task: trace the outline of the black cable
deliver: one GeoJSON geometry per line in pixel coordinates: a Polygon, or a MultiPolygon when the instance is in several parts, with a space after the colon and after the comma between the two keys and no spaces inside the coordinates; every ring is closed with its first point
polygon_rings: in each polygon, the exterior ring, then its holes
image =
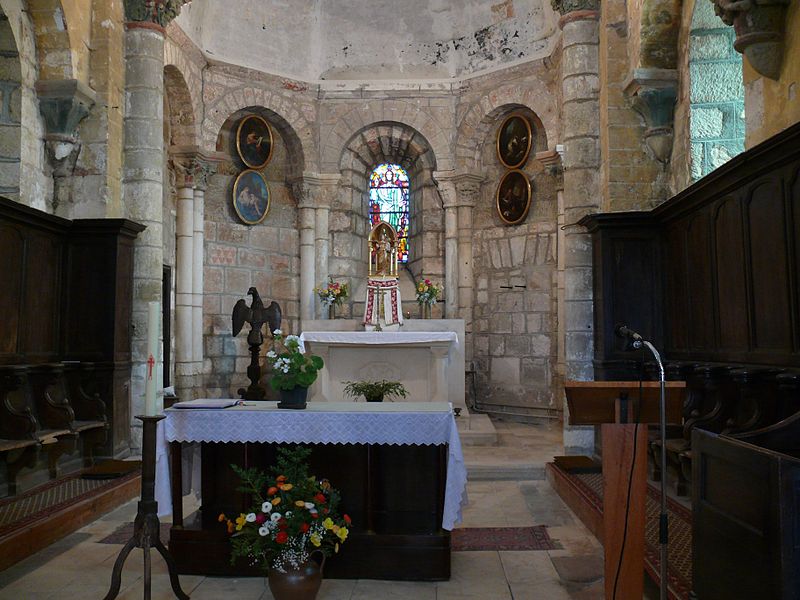
{"type": "Polygon", "coordinates": [[[636,410],[635,419],[634,437],[633,450],[628,480],[625,514],[622,545],[620,551],[618,563],[616,570],[612,596],[612,600],[616,600],[617,596],[617,590],[624,554],[629,521],[630,502],[631,498],[634,467],[636,463],[638,443],[637,442],[641,407],[643,400],[644,351],[642,347],[639,374],[639,403],[636,410]]]}

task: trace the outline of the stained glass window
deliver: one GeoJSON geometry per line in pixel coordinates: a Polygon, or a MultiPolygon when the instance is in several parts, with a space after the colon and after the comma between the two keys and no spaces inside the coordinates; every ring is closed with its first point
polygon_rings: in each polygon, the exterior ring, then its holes
{"type": "Polygon", "coordinates": [[[410,187],[407,172],[397,164],[384,163],[376,167],[371,174],[369,195],[370,201],[369,218],[372,227],[381,221],[385,221],[394,227],[398,235],[398,263],[406,263],[408,259],[409,209],[409,197],[410,187]]]}

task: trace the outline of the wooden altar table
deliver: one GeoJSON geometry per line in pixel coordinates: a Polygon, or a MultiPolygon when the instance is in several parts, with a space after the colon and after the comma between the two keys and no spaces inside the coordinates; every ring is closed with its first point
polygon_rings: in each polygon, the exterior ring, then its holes
{"type": "Polygon", "coordinates": [[[254,403],[222,409],[168,409],[159,432],[159,442],[156,493],[162,515],[174,506],[169,548],[181,573],[216,575],[264,575],[259,571],[244,564],[230,565],[228,536],[217,519],[219,513],[233,514],[248,511],[252,503],[235,489],[240,484],[229,464],[266,469],[274,463],[277,445],[299,443],[312,447],[311,473],[328,479],[342,493],[342,509],[354,519],[350,537],[339,554],[326,562],[325,577],[412,580],[444,580],[450,577],[450,531],[460,519],[461,506],[466,500],[466,474],[458,432],[449,403],[310,403],[306,411],[278,410],[275,402],[254,403]],[[187,446],[181,442],[199,442],[201,457],[201,510],[185,518],[182,512],[182,454],[187,446]],[[169,456],[170,474],[164,468],[169,456]]]}

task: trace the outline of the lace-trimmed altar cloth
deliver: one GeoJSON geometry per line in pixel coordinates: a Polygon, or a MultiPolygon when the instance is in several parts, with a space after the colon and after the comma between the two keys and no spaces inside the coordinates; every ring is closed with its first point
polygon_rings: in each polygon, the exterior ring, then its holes
{"type": "Polygon", "coordinates": [[[259,442],[328,444],[449,445],[442,528],[450,531],[461,519],[462,506],[467,502],[466,487],[467,475],[457,428],[450,404],[439,402],[367,403],[339,402],[309,403],[305,410],[278,410],[275,402],[262,402],[257,406],[238,406],[222,409],[165,410],[166,419],[159,423],[156,474],[156,494],[160,517],[171,513],[171,483],[169,475],[168,442],[259,442]]]}

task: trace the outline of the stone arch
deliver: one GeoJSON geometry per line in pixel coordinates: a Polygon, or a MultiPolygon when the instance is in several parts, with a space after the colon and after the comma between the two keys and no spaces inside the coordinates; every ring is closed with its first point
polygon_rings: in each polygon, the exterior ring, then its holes
{"type": "Polygon", "coordinates": [[[402,123],[415,130],[423,137],[435,156],[440,170],[452,169],[451,137],[447,132],[452,129],[452,110],[450,106],[434,107],[421,107],[416,103],[400,100],[386,100],[378,103],[359,103],[343,114],[329,130],[321,132],[320,139],[321,164],[324,171],[333,170],[337,167],[342,150],[360,132],[373,124],[387,122],[402,123]]]}
{"type": "Polygon", "coordinates": [[[200,126],[203,102],[201,97],[202,89],[202,68],[205,63],[202,55],[194,56],[188,56],[181,46],[173,39],[177,26],[171,23],[168,27],[164,48],[165,82],[165,95],[175,94],[182,104],[182,111],[184,120],[188,119],[191,111],[191,124],[192,132],[188,132],[188,126],[184,123],[182,137],[191,137],[194,145],[200,145],[200,126]]]}
{"type": "Polygon", "coordinates": [[[330,222],[333,244],[330,262],[331,275],[340,279],[352,278],[351,314],[359,314],[363,311],[368,257],[366,242],[370,227],[368,217],[369,177],[375,166],[386,162],[400,165],[408,172],[410,181],[410,244],[408,268],[400,270],[400,289],[407,311],[414,305],[414,280],[423,274],[441,279],[444,272],[442,260],[444,238],[443,208],[431,173],[438,168],[437,154],[426,137],[410,124],[393,121],[383,121],[369,124],[356,131],[342,146],[336,163],[341,174],[340,192],[333,207],[330,222]]]}
{"type": "Polygon", "coordinates": [[[315,113],[307,114],[306,106],[299,106],[282,96],[258,87],[245,86],[228,90],[207,105],[201,134],[202,148],[209,151],[214,151],[220,147],[221,136],[229,131],[233,117],[239,118],[249,111],[261,114],[271,123],[282,137],[292,158],[293,165],[289,175],[293,177],[299,176],[305,170],[313,170],[313,154],[310,150],[313,146],[315,138],[313,123],[315,113]]]}
{"type": "Polygon", "coordinates": [[[501,118],[516,110],[526,111],[537,129],[537,139],[531,153],[547,149],[553,132],[557,131],[558,110],[551,96],[542,94],[531,88],[518,85],[504,87],[485,95],[471,106],[458,124],[455,154],[456,168],[460,170],[474,170],[479,168],[484,144],[494,142],[494,137],[490,135],[491,129],[499,124],[501,118]]]}
{"type": "Polygon", "coordinates": [[[11,98],[12,102],[18,109],[13,119],[18,122],[19,131],[18,135],[30,141],[19,148],[18,162],[13,166],[13,176],[19,189],[17,197],[21,202],[42,210],[51,209],[49,203],[52,196],[52,180],[46,174],[44,159],[44,125],[40,114],[34,86],[39,74],[34,29],[29,12],[23,0],[0,0],[0,11],[6,17],[8,25],[13,35],[21,71],[19,79],[18,93],[11,98]]]}
{"type": "Polygon", "coordinates": [[[733,47],[735,32],[715,14],[713,3],[695,2],[689,28],[688,77],[690,164],[690,180],[695,182],[743,151],[745,146],[744,89],[743,82],[742,57],[733,47]]]}
{"type": "Polygon", "coordinates": [[[64,3],[60,0],[28,0],[28,10],[34,29],[37,49],[47,48],[47,52],[40,52],[38,63],[41,80],[77,79],[79,73],[85,75],[84,80],[88,78],[89,54],[84,43],[78,43],[82,40],[89,42],[91,35],[91,19],[87,16],[81,16],[79,3],[64,3]]]}
{"type": "Polygon", "coordinates": [[[170,146],[195,146],[197,142],[197,122],[195,108],[190,90],[183,73],[175,65],[164,65],[164,86],[166,102],[168,110],[164,117],[169,121],[170,140],[168,140],[170,146]]]}

